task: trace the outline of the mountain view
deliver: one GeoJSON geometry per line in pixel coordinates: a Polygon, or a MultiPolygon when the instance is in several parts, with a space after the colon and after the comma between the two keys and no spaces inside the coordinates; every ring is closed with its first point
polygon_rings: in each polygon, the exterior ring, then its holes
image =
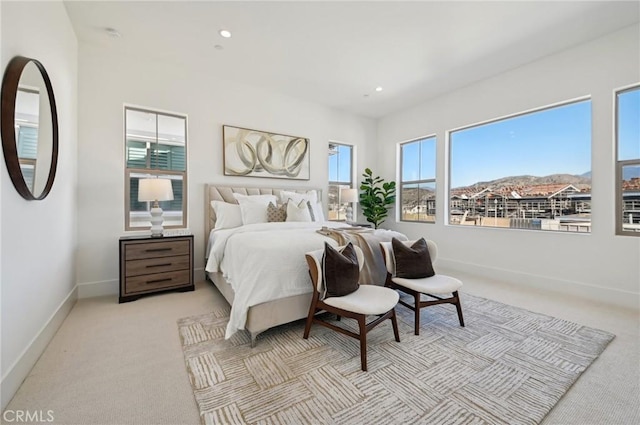
{"type": "Polygon", "coordinates": [[[624,167],[623,170],[623,180],[630,180],[636,178],[640,178],[640,166],[632,166],[628,167],[624,167]]]}
{"type": "Polygon", "coordinates": [[[454,188],[452,190],[463,189],[479,189],[478,191],[488,187],[492,188],[492,190],[497,190],[505,188],[524,188],[532,186],[550,185],[565,184],[565,185],[572,184],[580,189],[590,189],[591,183],[590,172],[582,175],[560,174],[554,174],[542,177],[529,175],[515,176],[511,176],[489,181],[478,182],[473,185],[454,188]]]}
{"type": "Polygon", "coordinates": [[[525,198],[546,197],[565,189],[567,186],[571,185],[576,189],[570,188],[570,192],[576,192],[589,193],[591,190],[591,181],[590,177],[583,175],[559,174],[554,174],[546,176],[533,176],[529,175],[513,176],[506,177],[489,181],[478,182],[473,185],[451,188],[451,196],[470,197],[488,188],[492,193],[509,198],[525,198]]]}
{"type": "MultiPolygon", "coordinates": [[[[521,196],[541,196],[556,192],[562,189],[568,185],[572,185],[581,192],[590,192],[591,186],[590,172],[582,175],[560,174],[556,174],[545,176],[533,176],[529,175],[511,176],[488,181],[483,181],[467,186],[456,187],[451,189],[451,194],[460,196],[464,195],[468,197],[480,192],[487,188],[496,193],[511,196],[514,192],[521,196]]],[[[423,202],[427,199],[436,197],[434,191],[430,188],[405,187],[402,192],[403,205],[408,206],[414,206],[420,204],[419,199],[423,202]]]]}
{"type": "MultiPolygon", "coordinates": [[[[451,189],[451,195],[465,195],[469,196],[480,192],[488,188],[493,192],[508,195],[515,193],[521,196],[540,196],[556,192],[571,184],[580,192],[587,193],[591,192],[591,171],[580,175],[564,174],[554,174],[546,176],[534,176],[530,175],[510,176],[488,181],[481,181],[472,185],[456,187],[451,189]]],[[[418,198],[427,199],[436,196],[431,188],[420,188],[408,186],[403,189],[402,195],[404,204],[414,205],[418,203],[418,198]]],[[[640,190],[640,167],[627,167],[623,169],[623,190],[640,190]]]]}

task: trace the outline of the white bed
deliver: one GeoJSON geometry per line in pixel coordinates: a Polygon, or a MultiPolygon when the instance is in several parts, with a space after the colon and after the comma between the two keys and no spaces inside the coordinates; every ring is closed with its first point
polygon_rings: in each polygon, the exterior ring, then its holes
{"type": "MultiPolygon", "coordinates": [[[[248,308],[244,322],[244,327],[250,334],[253,345],[258,334],[270,328],[306,317],[308,313],[311,297],[311,286],[306,282],[309,286],[309,291],[253,305],[248,308]]],[[[209,237],[211,230],[215,228],[216,218],[215,212],[211,206],[211,201],[223,201],[229,203],[238,203],[232,193],[238,193],[248,195],[273,194],[279,197],[282,190],[293,191],[299,193],[303,193],[314,189],[304,188],[283,188],[229,187],[212,184],[206,184],[205,189],[205,195],[206,221],[205,225],[206,235],[205,240],[207,244],[205,251],[208,258],[209,237]]],[[[217,269],[217,271],[206,272],[207,278],[212,281],[232,307],[235,300],[235,292],[223,273],[217,269]]],[[[306,266],[303,254],[300,259],[301,264],[306,266]]],[[[319,199],[321,199],[321,191],[317,190],[319,199]]]]}
{"type": "MultiPolygon", "coordinates": [[[[334,246],[338,244],[333,238],[324,236],[317,232],[324,226],[331,228],[344,227],[351,229],[347,224],[335,222],[310,222],[256,223],[228,229],[214,229],[217,217],[210,201],[220,201],[236,204],[234,193],[249,195],[275,195],[279,198],[282,190],[304,193],[311,189],[288,189],[233,187],[225,187],[209,184],[206,188],[206,223],[207,245],[206,252],[207,262],[205,267],[207,278],[212,281],[232,307],[226,338],[230,337],[238,330],[245,329],[250,333],[253,346],[258,334],[272,327],[307,317],[311,298],[311,285],[304,253],[324,246],[325,241],[334,246]]],[[[380,230],[375,232],[388,232],[390,236],[405,236],[394,232],[380,230]]]]}

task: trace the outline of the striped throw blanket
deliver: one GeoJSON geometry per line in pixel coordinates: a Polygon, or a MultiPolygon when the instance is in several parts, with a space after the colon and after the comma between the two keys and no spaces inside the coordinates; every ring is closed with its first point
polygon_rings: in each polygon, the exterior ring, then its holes
{"type": "Polygon", "coordinates": [[[380,246],[380,242],[388,242],[394,237],[401,240],[409,240],[404,234],[394,231],[382,229],[375,229],[356,227],[346,228],[336,228],[322,229],[320,232],[324,235],[332,238],[337,241],[339,245],[345,245],[350,242],[354,245],[360,247],[363,252],[365,260],[360,275],[359,284],[373,284],[381,286],[385,285],[386,275],[386,268],[380,246]]]}

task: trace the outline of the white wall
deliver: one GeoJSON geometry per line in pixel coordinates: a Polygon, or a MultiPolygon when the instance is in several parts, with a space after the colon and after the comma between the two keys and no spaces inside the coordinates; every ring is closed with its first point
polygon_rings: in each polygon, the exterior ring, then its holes
{"type": "Polygon", "coordinates": [[[226,185],[253,186],[307,186],[327,188],[327,146],[329,139],[356,145],[359,170],[374,163],[376,153],[374,148],[367,149],[367,143],[376,143],[376,126],[373,120],[356,117],[339,111],[264,90],[217,79],[208,73],[184,64],[156,62],[140,58],[124,57],[111,53],[108,46],[94,46],[81,43],[79,51],[79,207],[78,230],[79,234],[78,277],[80,297],[104,293],[116,293],[118,289],[118,238],[124,234],[124,169],[123,104],[129,104],[188,114],[188,225],[195,237],[195,269],[200,272],[204,266],[204,184],[210,182],[226,185]],[[302,181],[223,176],[222,145],[222,124],[309,137],[311,142],[311,181],[302,181]]]}
{"type": "Polygon", "coordinates": [[[410,109],[386,117],[379,122],[379,170],[386,179],[397,179],[395,162],[383,158],[396,158],[397,143],[428,134],[437,134],[437,222],[433,224],[417,224],[389,221],[385,224],[412,237],[423,235],[438,242],[442,266],[492,276],[497,279],[507,279],[515,285],[526,284],[587,296],[600,296],[609,301],[637,307],[640,284],[640,238],[615,236],[613,111],[614,89],[640,81],[640,28],[636,25],[486,80],[471,85],[410,109]],[[452,226],[445,225],[444,206],[446,201],[445,182],[447,177],[445,131],[459,127],[586,95],[592,96],[592,196],[592,235],[452,226]]]}
{"type": "Polygon", "coordinates": [[[2,408],[6,405],[41,353],[75,299],[75,267],[77,200],[76,196],[77,130],[77,41],[62,2],[1,2],[2,70],[13,56],[20,55],[38,59],[48,71],[54,91],[58,109],[59,139],[58,171],[49,197],[42,201],[27,201],[20,197],[14,188],[8,175],[5,163],[1,160],[1,253],[1,331],[2,408]]]}

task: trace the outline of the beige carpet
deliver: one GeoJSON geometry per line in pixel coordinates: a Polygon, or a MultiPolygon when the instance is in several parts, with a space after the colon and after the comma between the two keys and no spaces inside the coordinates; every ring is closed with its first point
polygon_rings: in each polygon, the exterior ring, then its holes
{"type": "MultiPolygon", "coordinates": [[[[134,302],[118,304],[116,295],[79,300],[8,406],[6,410],[54,410],[54,425],[91,425],[198,424],[200,420],[198,408],[185,366],[184,356],[175,322],[184,317],[203,314],[227,305],[219,292],[208,283],[200,281],[194,292],[170,293],[142,298],[134,302]]],[[[616,308],[604,302],[593,302],[529,288],[518,282],[501,282],[448,270],[447,274],[463,279],[465,292],[615,333],[616,337],[601,355],[583,374],[543,420],[542,425],[637,425],[640,421],[640,320],[637,310],[616,308]]]]}
{"type": "MultiPolygon", "coordinates": [[[[448,306],[431,307],[422,315],[421,336],[413,335],[412,312],[399,306],[401,343],[395,343],[389,322],[370,332],[368,346],[369,372],[361,372],[358,341],[319,326],[313,326],[309,340],[302,339],[303,321],[268,331],[259,338],[257,346],[252,349],[244,332],[225,342],[224,334],[229,312],[227,308],[216,309],[213,313],[179,319],[178,324],[188,372],[203,424],[282,424],[286,423],[361,424],[538,424],[585,370],[600,354],[614,337],[610,333],[471,295],[462,294],[466,328],[459,327],[454,307],[448,306]]],[[[343,324],[352,324],[351,320],[343,319],[343,324]]]]}

